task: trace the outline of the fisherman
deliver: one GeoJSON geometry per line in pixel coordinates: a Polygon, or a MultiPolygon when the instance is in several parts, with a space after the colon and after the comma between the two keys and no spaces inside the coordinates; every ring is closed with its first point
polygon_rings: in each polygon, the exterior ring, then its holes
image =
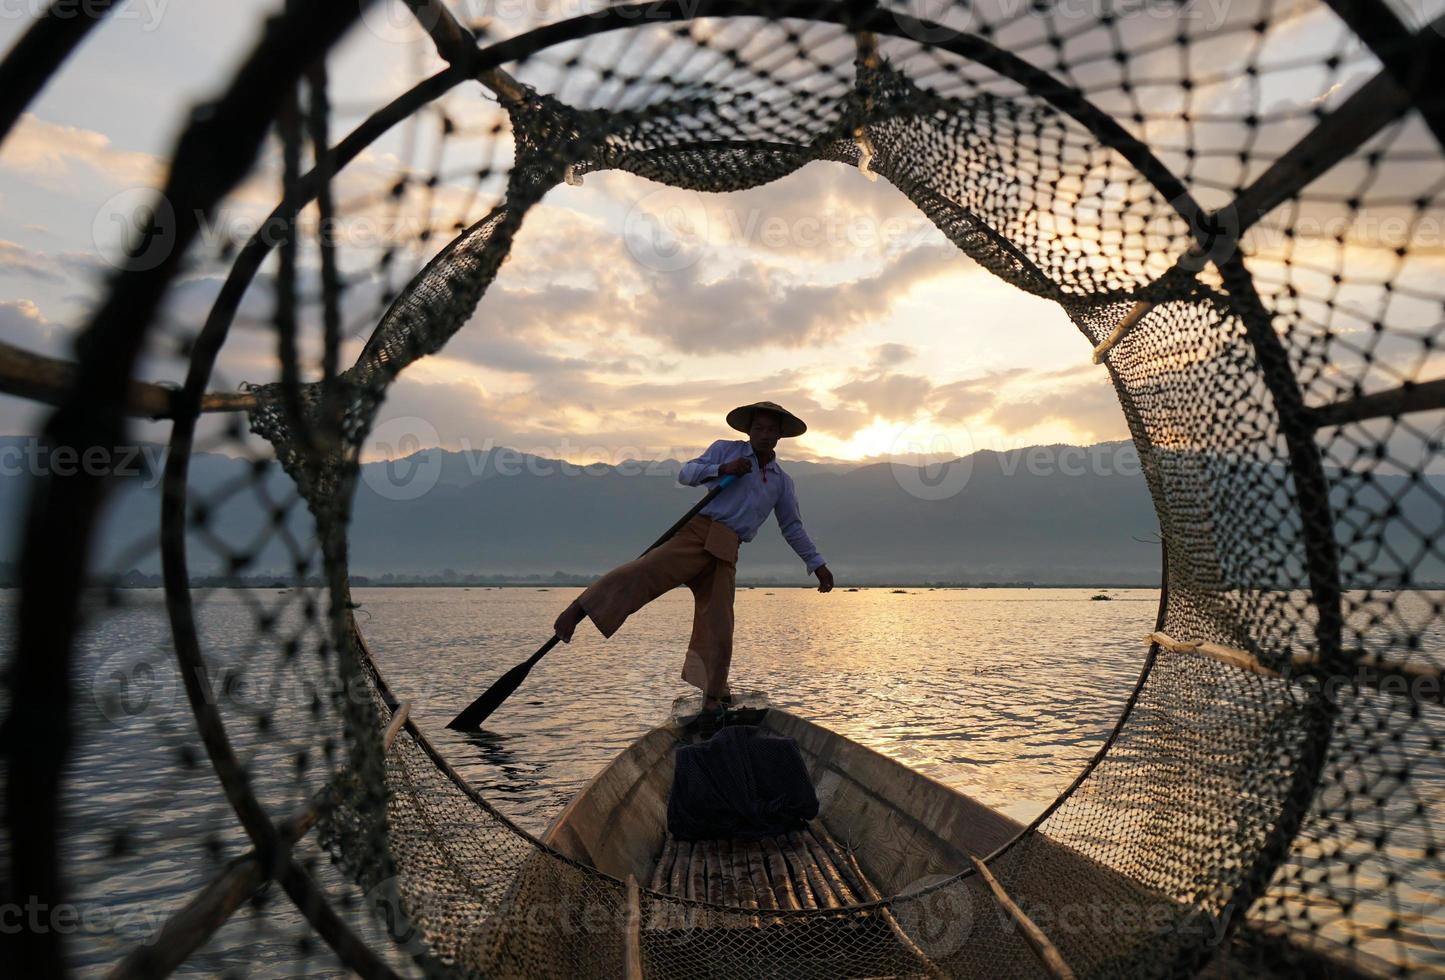
{"type": "Polygon", "coordinates": [[[763,401],[735,408],[725,417],[729,427],[747,434],[748,440],[719,440],[680,469],[678,482],[690,486],[709,484],[728,474],[737,478],[666,542],[639,558],[611,570],[588,587],[554,622],[555,635],[568,644],[583,616],[589,617],[604,637],[611,637],[630,614],[676,586],[687,584],[695,598],[693,626],[681,677],[704,692],[704,713],[719,713],[731,697],[728,685],[734,623],[733,604],[739,543],[751,540],[771,512],[776,515],[783,536],[818,581],[818,592],[830,592],[834,578],[803,527],[793,482],[778,464],[774,450],[780,437],[798,437],[806,431],[805,422],[773,402],[763,401]]]}

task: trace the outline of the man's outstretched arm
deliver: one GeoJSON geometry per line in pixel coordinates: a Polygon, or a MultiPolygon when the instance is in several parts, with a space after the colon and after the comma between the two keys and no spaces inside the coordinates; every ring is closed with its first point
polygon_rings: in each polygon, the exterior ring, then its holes
{"type": "Polygon", "coordinates": [[[804,562],[808,572],[817,576],[819,592],[829,592],[833,586],[833,578],[823,559],[807,534],[802,524],[799,505],[790,479],[780,494],[774,509],[783,537],[804,562]]]}

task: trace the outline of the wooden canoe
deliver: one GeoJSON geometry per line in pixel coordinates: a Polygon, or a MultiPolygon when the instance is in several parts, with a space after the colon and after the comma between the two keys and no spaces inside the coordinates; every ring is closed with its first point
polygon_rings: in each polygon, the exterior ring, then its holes
{"type": "Polygon", "coordinates": [[[868,748],[753,696],[743,696],[733,710],[737,720],[795,740],[821,803],[819,816],[802,830],[759,841],[677,841],[666,833],[667,802],[673,779],[675,748],[699,738],[683,711],[638,739],[593,778],[551,824],[544,840],[558,851],[628,883],[630,931],[623,950],[624,975],[744,976],[771,975],[824,978],[897,976],[944,977],[949,975],[889,909],[850,910],[971,867],[971,855],[991,853],[1023,829],[1017,822],[868,748]],[[638,883],[653,892],[686,900],[638,901],[638,883]],[[806,923],[781,913],[823,911],[806,923]],[[698,943],[699,930],[706,930],[712,940],[698,943]]]}
{"type": "MultiPolygon", "coordinates": [[[[927,876],[960,872],[971,866],[970,855],[987,855],[1020,832],[1021,824],[943,784],[821,726],[752,696],[738,705],[739,719],[795,740],[809,770],[821,807],[814,829],[850,854],[881,895],[894,895],[927,876]]],[[[659,877],[659,865],[667,850],[666,809],[674,771],[673,751],[692,737],[684,716],[675,711],[669,720],[642,736],[591,779],[550,825],[544,840],[559,851],[624,880],[630,875],[645,886],[659,877]]],[[[685,897],[713,897],[687,894],[691,876],[681,875],[685,897]]]]}
{"type": "MultiPolygon", "coordinates": [[[[643,735],[594,776],[548,827],[544,840],[559,852],[627,882],[634,911],[625,959],[628,977],[642,976],[641,963],[653,964],[659,974],[757,976],[758,962],[729,959],[727,941],[692,945],[701,958],[664,961],[649,937],[672,931],[695,937],[697,929],[746,929],[750,920],[684,905],[646,915],[637,908],[637,884],[656,893],[738,909],[757,909],[750,926],[767,925],[769,910],[843,908],[902,893],[973,868],[973,938],[985,948],[1006,948],[994,927],[1004,927],[1027,942],[1034,975],[1110,975],[1116,966],[1075,946],[1071,965],[976,859],[996,852],[1023,831],[1023,825],[954,789],[806,719],[774,706],[756,694],[743,697],[738,720],[796,740],[821,803],[818,819],[802,832],[758,843],[673,841],[667,833],[666,816],[676,748],[698,738],[684,711],[643,735]],[[984,914],[984,906],[997,902],[998,914],[984,914]]],[[[810,951],[782,971],[793,976],[935,976],[1000,972],[1001,963],[968,969],[957,951],[947,960],[934,955],[952,950],[916,940],[911,925],[882,910],[861,917],[897,947],[893,954],[863,963],[843,944],[837,958],[817,959],[827,943],[811,942],[810,951]]],[[[1079,889],[1148,908],[1147,903],[1173,904],[1166,896],[1059,843],[1038,839],[1020,883],[1039,894],[1046,888],[1028,876],[1059,874],[1079,889]]],[[[1315,940],[1248,923],[1235,932],[1234,943],[1289,951],[1289,962],[1312,961],[1324,977],[1374,976],[1382,964],[1353,951],[1324,947],[1315,940]]],[[[1233,976],[1228,946],[1210,964],[1209,976],[1233,976]]],[[[856,918],[842,930],[857,942],[864,932],[856,918]]],[[[1140,936],[1120,933],[1121,950],[1140,936]]]]}

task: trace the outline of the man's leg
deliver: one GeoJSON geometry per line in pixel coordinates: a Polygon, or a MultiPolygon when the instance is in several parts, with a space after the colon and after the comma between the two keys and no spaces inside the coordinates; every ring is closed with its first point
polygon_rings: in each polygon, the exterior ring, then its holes
{"type": "Polygon", "coordinates": [[[693,629],[681,677],[704,692],[704,708],[716,707],[717,699],[729,695],[728,679],[732,650],[734,622],[735,565],[712,557],[710,566],[687,583],[695,598],[693,629]]]}
{"type": "Polygon", "coordinates": [[[662,545],[639,558],[614,568],[593,583],[555,620],[554,630],[564,642],[570,642],[576,626],[584,616],[590,617],[604,637],[612,637],[629,615],[659,596],[694,577],[712,558],[702,548],[703,538],[690,523],[662,545]]]}

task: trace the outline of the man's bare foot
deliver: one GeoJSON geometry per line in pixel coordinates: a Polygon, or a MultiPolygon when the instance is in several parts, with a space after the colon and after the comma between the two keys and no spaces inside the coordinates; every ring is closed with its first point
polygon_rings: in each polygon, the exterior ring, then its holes
{"type": "Polygon", "coordinates": [[[587,614],[575,599],[554,622],[554,632],[564,643],[570,643],[576,627],[587,614]]]}

